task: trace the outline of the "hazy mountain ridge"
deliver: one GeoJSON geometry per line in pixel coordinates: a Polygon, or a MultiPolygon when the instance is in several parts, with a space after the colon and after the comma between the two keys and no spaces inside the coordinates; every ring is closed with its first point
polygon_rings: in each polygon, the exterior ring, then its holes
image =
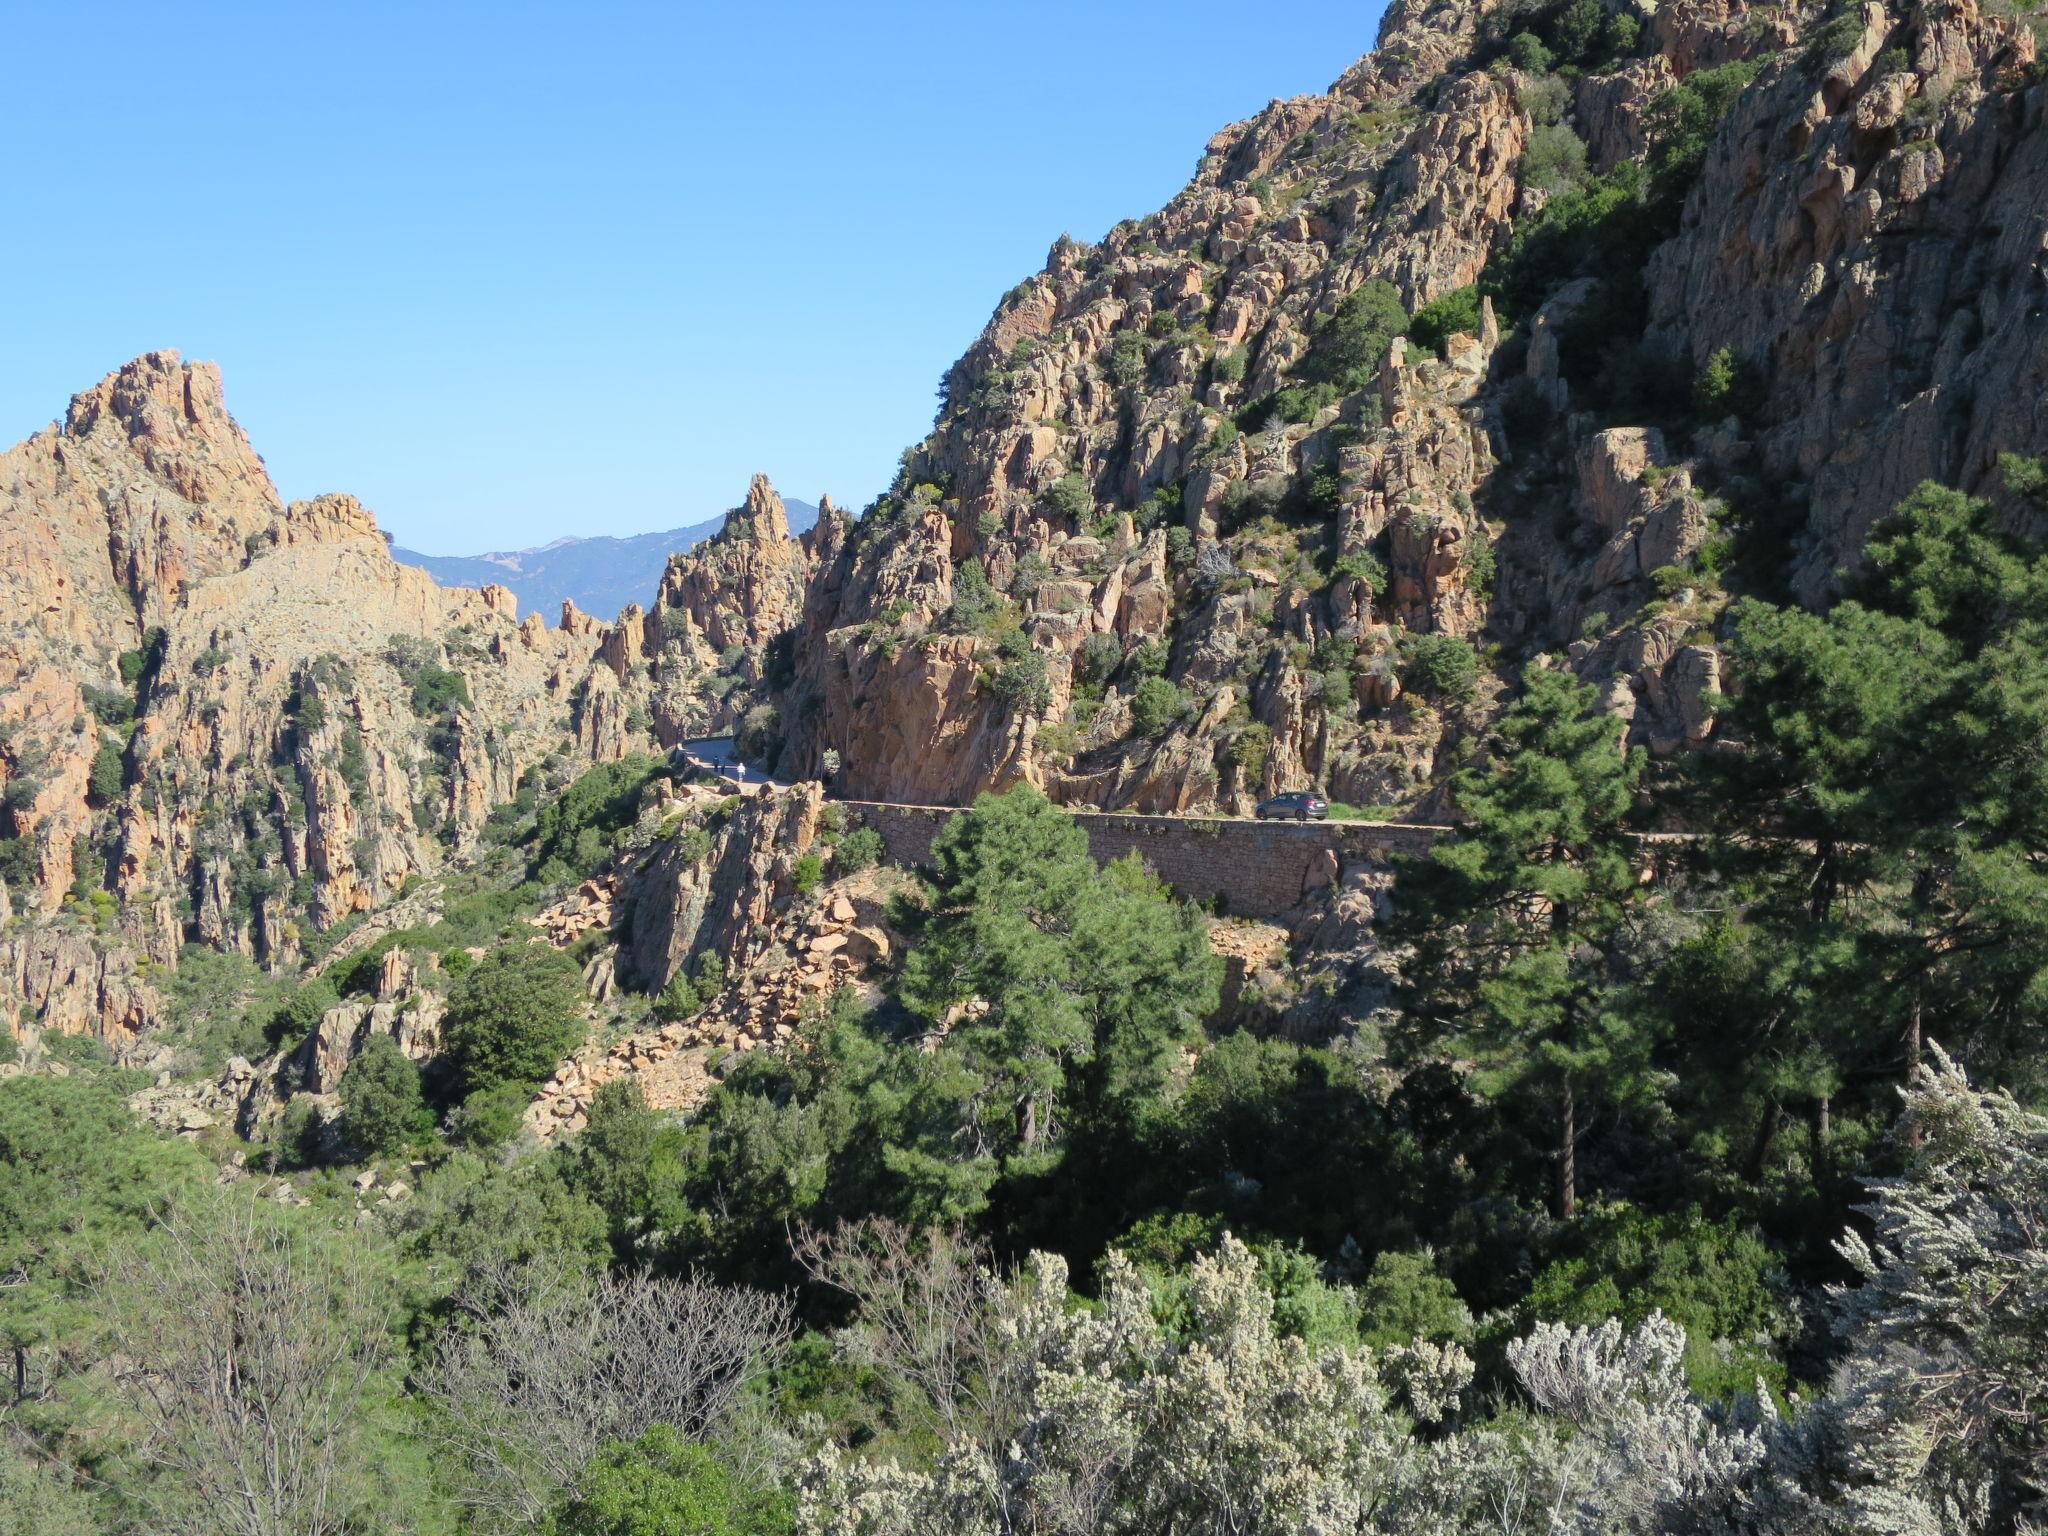
{"type": "MultiPolygon", "coordinates": [[[[605,618],[617,614],[627,603],[645,603],[660,583],[669,555],[688,551],[717,533],[724,522],[721,516],[671,529],[630,536],[563,537],[543,545],[511,551],[493,551],[471,556],[435,556],[394,545],[391,554],[401,563],[425,570],[445,587],[480,587],[493,583],[507,587],[518,598],[521,610],[553,618],[566,599],[585,612],[605,618]]],[[[785,499],[791,530],[801,533],[816,522],[817,506],[800,500],[785,499]]]]}

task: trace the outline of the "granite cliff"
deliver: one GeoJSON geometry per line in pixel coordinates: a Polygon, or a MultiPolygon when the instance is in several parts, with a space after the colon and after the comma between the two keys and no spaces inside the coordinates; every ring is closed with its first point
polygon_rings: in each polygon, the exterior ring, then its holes
{"type": "Polygon", "coordinates": [[[821,518],[792,681],[774,701],[782,773],[803,776],[835,753],[855,794],[947,802],[1024,778],[1071,802],[1154,810],[1243,809],[1261,793],[1313,781],[1343,800],[1410,808],[1422,802],[1502,665],[1562,649],[1642,742],[1664,753],[1707,739],[1719,673],[1714,631],[1738,558],[1751,585],[1821,597],[1878,514],[1926,476],[1989,494],[1996,454],[2041,450],[2042,93],[2026,18],[1966,0],[1898,6],[1491,6],[1449,0],[1390,8],[1376,49],[1320,96],[1280,101],[1211,140],[1194,181],[1164,209],[1088,246],[1063,238],[946,377],[941,415],[891,491],[856,522],[821,518]]]}
{"type": "MultiPolygon", "coordinates": [[[[842,798],[948,805],[1023,780],[1074,806],[1210,814],[1309,783],[1348,803],[1426,819],[1517,668],[1546,656],[1594,681],[1630,738],[1666,755],[1714,741],[1723,611],[1737,590],[1824,599],[1879,514],[1925,477],[1997,496],[1996,456],[2045,450],[2048,109],[2031,22],[1999,0],[1861,6],[1440,1],[1393,5],[1375,48],[1321,94],[1282,101],[1214,136],[1182,193],[1090,246],[1062,237],[946,376],[938,418],[888,493],[855,517],[826,499],[801,537],[766,479],[611,623],[566,604],[551,626],[498,586],[452,591],[393,559],[369,512],[344,495],[285,505],[224,404],[216,371],[156,353],[118,370],[0,464],[0,967],[17,1036],[88,1031],[145,1060],[166,976],[193,944],[288,974],[341,923],[382,922],[480,860],[494,816],[526,819],[592,767],[727,731],[785,780],[823,780],[842,798]]],[[[557,939],[602,947],[592,997],[665,988],[705,946],[748,962],[805,945],[787,883],[813,811],[718,819],[718,856],[617,865],[557,939]]],[[[425,985],[408,972],[322,1027],[318,1077],[332,1078],[363,1029],[425,985]]],[[[431,1053],[435,1031],[414,1021],[406,1049],[431,1053]]]]}

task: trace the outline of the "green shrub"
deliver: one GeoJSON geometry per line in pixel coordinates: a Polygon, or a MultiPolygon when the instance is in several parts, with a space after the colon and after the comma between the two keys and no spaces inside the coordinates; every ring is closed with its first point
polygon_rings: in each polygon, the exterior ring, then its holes
{"type": "Polygon", "coordinates": [[[525,1111],[532,1098],[532,1089],[524,1083],[507,1082],[471,1093],[450,1116],[449,1139],[457,1145],[479,1154],[493,1153],[508,1145],[520,1134],[525,1111]]]}
{"type": "Polygon", "coordinates": [[[634,823],[644,788],[656,778],[667,776],[666,765],[652,756],[637,753],[586,771],[557,796],[542,803],[532,837],[531,872],[543,871],[551,861],[560,860],[572,876],[592,874],[609,857],[615,835],[634,823]]]}
{"type": "Polygon", "coordinates": [[[1051,694],[1045,654],[1030,646],[1021,631],[1013,631],[1005,639],[1003,660],[990,679],[990,685],[998,696],[1008,700],[1023,714],[1037,715],[1049,705],[1051,694]]]}
{"type": "Polygon", "coordinates": [[[1554,65],[1554,58],[1550,51],[1534,33],[1524,31],[1515,34],[1508,42],[1507,56],[1516,68],[1527,74],[1540,75],[1548,73],[1554,65]]]}
{"type": "Polygon", "coordinates": [[[608,1444],[578,1476],[575,1489],[548,1527],[561,1536],[788,1536],[796,1530],[792,1495],[769,1483],[743,1476],[713,1445],[688,1442],[676,1428],[659,1423],[634,1442],[608,1444]]]}
{"type": "Polygon", "coordinates": [[[696,964],[696,985],[701,996],[707,1000],[714,998],[723,990],[726,977],[725,961],[715,953],[708,952],[700,956],[696,964]]]}
{"type": "Polygon", "coordinates": [[[653,1010],[656,1016],[665,1022],[679,1022],[694,1016],[702,1007],[702,999],[685,971],[679,970],[655,999],[653,1010]]]}
{"type": "Polygon", "coordinates": [[[1332,573],[1333,579],[1350,579],[1363,583],[1375,598],[1383,596],[1388,588],[1389,574],[1383,561],[1369,551],[1355,551],[1339,557],[1333,564],[1332,573]]]}
{"type": "Polygon", "coordinates": [[[410,702],[413,713],[422,718],[432,718],[458,707],[468,708],[472,701],[462,673],[429,663],[412,678],[410,702]]]}
{"type": "Polygon", "coordinates": [[[326,1011],[337,1005],[340,1000],[337,990],[325,977],[316,977],[301,985],[270,1013],[264,1025],[264,1039],[271,1048],[292,1048],[316,1030],[326,1011]]]}
{"type": "Polygon", "coordinates": [[[1078,524],[1088,518],[1093,510],[1093,499],[1087,480],[1076,470],[1064,475],[1045,492],[1044,502],[1056,515],[1078,524]]]}
{"type": "Polygon", "coordinates": [[[104,725],[117,726],[131,721],[135,714],[135,701],[130,693],[115,689],[86,684],[83,691],[87,704],[94,716],[104,725]]]}
{"type": "Polygon", "coordinates": [[[1313,333],[1308,351],[1295,370],[1297,378],[1309,383],[1328,383],[1346,394],[1374,380],[1393,337],[1403,334],[1411,322],[1392,283],[1373,278],[1349,295],[1313,333]]]}
{"type": "Polygon", "coordinates": [[[1140,678],[1160,676],[1165,672],[1170,656],[1169,647],[1162,639],[1146,639],[1128,653],[1126,664],[1129,675],[1140,678]]]}
{"type": "Polygon", "coordinates": [[[1631,1326],[1658,1309],[1687,1330],[1686,1370],[1694,1388],[1704,1397],[1726,1399],[1753,1389],[1758,1377],[1782,1387],[1785,1371],[1772,1355],[1772,1342],[1784,1339],[1793,1322],[1781,1297],[1784,1282],[1778,1259],[1763,1239],[1731,1218],[1711,1220],[1698,1209],[1655,1216],[1623,1203],[1590,1206],[1563,1232],[1562,1252],[1533,1278],[1526,1306],[1535,1319],[1594,1326],[1612,1316],[1631,1326]]]}
{"type": "Polygon", "coordinates": [[[1105,682],[1123,662],[1124,652],[1121,640],[1114,634],[1096,633],[1088,636],[1084,641],[1076,658],[1075,673],[1077,680],[1086,685],[1098,685],[1105,682]]]}
{"type": "Polygon", "coordinates": [[[1407,643],[1402,675],[1403,684],[1410,690],[1432,699],[1461,701],[1472,697],[1479,672],[1478,657],[1470,642],[1455,636],[1432,634],[1412,636],[1407,643]]]}
{"type": "Polygon", "coordinates": [[[1696,573],[1685,567],[1668,565],[1657,568],[1650,573],[1648,578],[1652,587],[1660,598],[1670,599],[1686,588],[1697,584],[1700,579],[1696,573]]]}
{"type": "Polygon", "coordinates": [[[791,876],[792,887],[798,895],[807,895],[822,882],[824,871],[823,861],[816,853],[802,855],[792,867],[791,876]]]}
{"type": "Polygon", "coordinates": [[[547,1077],[584,1036],[582,1012],[586,997],[577,967],[567,956],[545,945],[506,946],[489,955],[451,989],[447,1013],[447,1055],[457,1095],[462,1098],[510,1084],[527,1091],[547,1077]]]}
{"type": "Polygon", "coordinates": [[[120,800],[125,781],[124,755],[119,746],[110,741],[102,740],[96,749],[89,777],[89,793],[94,803],[102,807],[111,805],[120,800]]]}
{"type": "Polygon", "coordinates": [[[1273,733],[1270,727],[1260,722],[1255,722],[1241,729],[1231,742],[1228,755],[1230,761],[1236,764],[1247,782],[1258,782],[1263,775],[1273,740],[1273,733]]]}
{"type": "Polygon", "coordinates": [[[833,863],[835,872],[841,875],[851,874],[880,863],[885,855],[886,849],[881,835],[874,828],[862,827],[842,836],[833,850],[833,863]]]}
{"type": "Polygon", "coordinates": [[[1162,676],[1148,676],[1139,684],[1132,697],[1131,712],[1134,725],[1145,735],[1155,737],[1164,734],[1186,711],[1188,702],[1182,690],[1162,676]]]}
{"type": "Polygon", "coordinates": [[[1693,390],[1693,407],[1704,420],[1717,421],[1732,415],[1745,424],[1760,414],[1767,392],[1762,370],[1749,359],[1739,358],[1727,347],[1714,352],[1696,377],[1693,390]]]}
{"type": "Polygon", "coordinates": [[[1522,184],[1553,194],[1578,184],[1584,179],[1587,169],[1587,148],[1583,140],[1567,125],[1560,123],[1533,128],[1520,165],[1522,184]]]}
{"type": "Polygon", "coordinates": [[[1226,349],[1218,353],[1212,362],[1211,375],[1214,381],[1226,384],[1236,384],[1244,379],[1248,370],[1249,349],[1241,346],[1226,349]]]}
{"type": "Polygon", "coordinates": [[[1125,330],[1116,334],[1111,343],[1104,366],[1107,375],[1111,383],[1119,387],[1130,387],[1142,381],[1146,373],[1148,354],[1145,338],[1135,330],[1125,330]]]}
{"type": "Polygon", "coordinates": [[[1434,1254],[1424,1250],[1412,1252],[1385,1252],[1379,1255],[1360,1290],[1361,1314],[1360,1333],[1366,1343],[1382,1348],[1404,1347],[1416,1340],[1471,1342],[1474,1330],[1473,1317],[1450,1280],[1437,1271],[1434,1254]]]}
{"type": "Polygon", "coordinates": [[[952,603],[940,621],[940,627],[954,633],[971,634],[988,632],[994,622],[1008,611],[1008,603],[988,582],[983,562],[978,559],[968,559],[957,569],[955,576],[952,603]]]}
{"type": "Polygon", "coordinates": [[[372,1035],[344,1072],[337,1089],[342,1108],[342,1134],[355,1156],[365,1159],[396,1155],[409,1141],[431,1129],[431,1117],[423,1101],[419,1068],[387,1033],[372,1035]]]}
{"type": "Polygon", "coordinates": [[[1182,516],[1184,493],[1182,484],[1157,487],[1133,512],[1133,522],[1135,530],[1142,533],[1164,524],[1177,523],[1182,516]]]}
{"type": "Polygon", "coordinates": [[[1440,350],[1451,334],[1457,333],[1476,334],[1481,323],[1481,293],[1475,283],[1443,295],[1418,309],[1409,326],[1408,337],[1415,345],[1434,351],[1440,350]]]}

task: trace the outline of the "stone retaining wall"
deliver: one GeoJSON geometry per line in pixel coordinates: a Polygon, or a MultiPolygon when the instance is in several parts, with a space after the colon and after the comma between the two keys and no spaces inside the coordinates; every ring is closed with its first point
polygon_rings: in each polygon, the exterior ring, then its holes
{"type": "MultiPolygon", "coordinates": [[[[1275,918],[1299,906],[1305,893],[1334,882],[1344,869],[1360,864],[1384,865],[1393,855],[1426,853],[1440,828],[1372,823],[1297,823],[1080,812],[1070,814],[1087,830],[1092,855],[1102,864],[1134,851],[1181,894],[1201,901],[1220,896],[1224,912],[1251,917],[1275,918]]],[[[959,809],[847,801],[838,803],[881,836],[891,862],[914,867],[928,862],[933,839],[959,809]]]]}

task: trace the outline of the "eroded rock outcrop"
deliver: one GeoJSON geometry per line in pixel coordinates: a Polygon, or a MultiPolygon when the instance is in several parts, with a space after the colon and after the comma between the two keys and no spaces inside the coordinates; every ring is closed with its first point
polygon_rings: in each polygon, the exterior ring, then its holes
{"type": "Polygon", "coordinates": [[[0,822],[11,921],[0,944],[16,957],[15,1030],[74,1029],[85,996],[93,1030],[116,1046],[160,1017],[155,987],[134,977],[145,962],[168,968],[185,940],[287,963],[304,931],[371,908],[472,842],[490,808],[512,798],[523,772],[563,746],[559,724],[592,668],[596,638],[520,627],[507,593],[442,590],[421,572],[394,563],[371,513],[346,495],[285,504],[223,402],[218,371],[162,352],[136,360],[75,399],[63,421],[0,457],[0,822]],[[40,987],[46,958],[89,943],[99,981],[40,987]]]}

